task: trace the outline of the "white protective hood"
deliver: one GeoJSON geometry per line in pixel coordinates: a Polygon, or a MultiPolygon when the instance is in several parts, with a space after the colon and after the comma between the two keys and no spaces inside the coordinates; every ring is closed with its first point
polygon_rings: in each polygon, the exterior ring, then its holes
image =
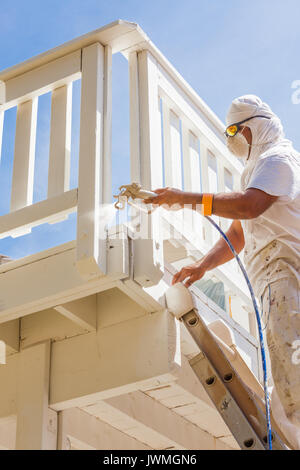
{"type": "Polygon", "coordinates": [[[249,159],[243,159],[245,166],[241,180],[241,189],[243,189],[247,183],[257,160],[261,155],[275,145],[286,146],[291,150],[292,146],[291,142],[284,138],[283,128],[280,120],[276,114],[272,112],[271,108],[258,97],[254,95],[244,95],[233,100],[227,113],[226,118],[226,126],[230,125],[251,117],[260,115],[272,118],[270,119],[259,118],[248,121],[243,124],[250,128],[252,133],[252,144],[249,159]]]}

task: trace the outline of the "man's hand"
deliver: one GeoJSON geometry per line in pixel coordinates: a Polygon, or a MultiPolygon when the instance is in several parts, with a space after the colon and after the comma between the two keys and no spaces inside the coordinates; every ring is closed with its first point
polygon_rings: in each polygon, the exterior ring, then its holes
{"type": "Polygon", "coordinates": [[[152,203],[152,204],[160,206],[164,205],[168,206],[173,209],[178,210],[182,208],[185,202],[185,193],[178,189],[168,187],[164,188],[160,188],[153,191],[158,195],[151,198],[143,199],[144,203],[148,204],[152,203]]]}
{"type": "Polygon", "coordinates": [[[174,275],[172,281],[172,285],[178,282],[182,282],[187,278],[188,278],[184,284],[187,288],[188,287],[196,281],[201,279],[204,275],[207,269],[207,268],[204,263],[204,261],[200,260],[190,265],[183,267],[179,272],[174,275]]]}

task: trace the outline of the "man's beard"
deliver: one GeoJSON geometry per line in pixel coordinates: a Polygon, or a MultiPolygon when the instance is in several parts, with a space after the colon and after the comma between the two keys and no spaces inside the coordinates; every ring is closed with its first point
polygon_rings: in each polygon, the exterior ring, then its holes
{"type": "Polygon", "coordinates": [[[249,145],[244,135],[238,132],[235,136],[227,138],[227,147],[231,153],[240,158],[244,158],[248,157],[249,145]]]}

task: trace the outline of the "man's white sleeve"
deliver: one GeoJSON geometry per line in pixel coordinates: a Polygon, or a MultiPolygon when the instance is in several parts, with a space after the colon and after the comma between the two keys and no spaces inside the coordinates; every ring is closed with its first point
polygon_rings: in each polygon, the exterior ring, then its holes
{"type": "Polygon", "coordinates": [[[251,188],[257,188],[271,195],[277,196],[281,196],[281,199],[286,200],[294,200],[299,191],[299,175],[297,175],[297,164],[294,165],[289,158],[283,155],[275,155],[263,158],[258,161],[253,171],[251,178],[247,185],[246,189],[251,188]]]}

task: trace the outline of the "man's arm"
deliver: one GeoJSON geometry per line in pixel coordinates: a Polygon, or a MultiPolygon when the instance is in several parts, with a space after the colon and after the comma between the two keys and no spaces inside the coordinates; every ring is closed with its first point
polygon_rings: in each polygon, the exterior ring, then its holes
{"type": "MultiPolygon", "coordinates": [[[[210,270],[227,262],[234,258],[234,256],[230,248],[224,238],[220,237],[218,241],[205,256],[204,259],[206,259],[205,263],[209,270],[210,270]]],[[[239,254],[245,246],[245,242],[243,229],[240,220],[234,220],[227,231],[226,234],[228,238],[232,244],[236,252],[239,254]]]]}
{"type": "MultiPolygon", "coordinates": [[[[243,192],[217,193],[214,194],[212,213],[219,216],[235,220],[240,219],[250,219],[258,217],[274,203],[278,197],[269,194],[259,189],[253,188],[249,188],[243,192]]],[[[154,191],[159,195],[143,201],[146,203],[152,203],[157,205],[161,205],[165,204],[170,206],[177,205],[180,207],[189,206],[196,210],[202,203],[202,193],[184,192],[180,190],[172,188],[163,188],[154,191]]]]}
{"type": "Polygon", "coordinates": [[[238,219],[249,219],[256,218],[268,209],[279,197],[271,195],[259,189],[253,188],[249,188],[244,192],[220,193],[214,195],[213,204],[213,214],[227,218],[238,219]]]}
{"type": "MultiPolygon", "coordinates": [[[[205,256],[193,264],[184,267],[177,273],[173,276],[172,284],[179,282],[183,282],[186,278],[185,286],[188,287],[197,280],[201,279],[204,276],[205,272],[210,270],[231,260],[234,256],[227,243],[222,237],[218,241],[205,256]]],[[[243,229],[240,220],[234,220],[226,233],[236,252],[239,254],[244,247],[245,243],[243,229]]]]}

